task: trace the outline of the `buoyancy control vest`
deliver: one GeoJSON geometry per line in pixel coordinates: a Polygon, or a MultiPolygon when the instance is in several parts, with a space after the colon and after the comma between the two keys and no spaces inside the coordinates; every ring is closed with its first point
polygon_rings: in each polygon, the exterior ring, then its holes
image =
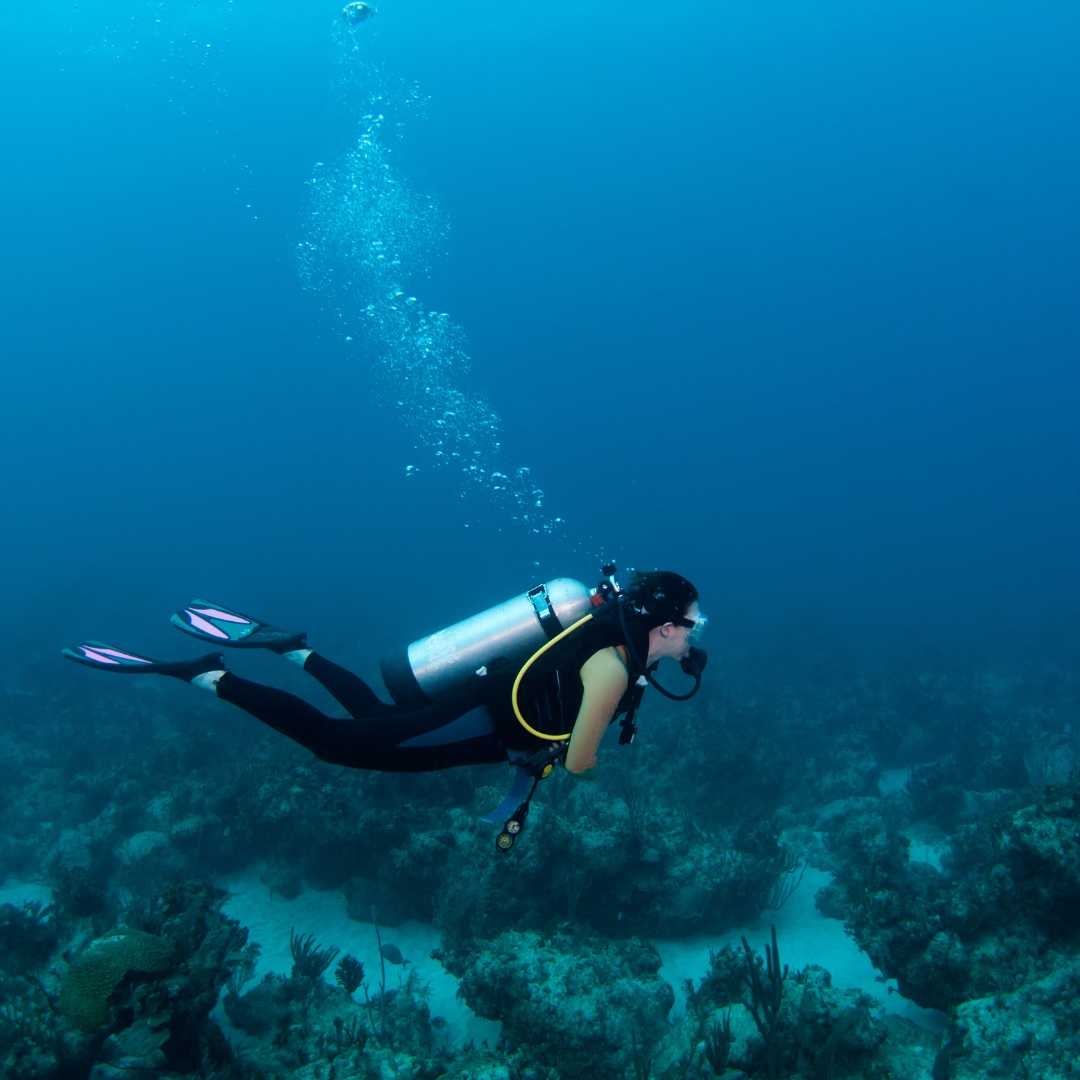
{"type": "MultiPolygon", "coordinates": [[[[514,709],[514,686],[505,684],[509,671],[497,671],[484,699],[493,715],[501,739],[512,750],[534,750],[547,742],[569,739],[585,693],[580,670],[592,656],[606,648],[617,648],[628,673],[627,689],[615,710],[614,718],[636,709],[643,690],[638,681],[643,672],[637,669],[632,657],[634,650],[626,649],[626,637],[615,612],[607,606],[596,609],[590,618],[531,662],[518,681],[516,698],[520,719],[514,709]]],[[[647,651],[648,631],[642,631],[642,642],[635,642],[637,655],[647,651]]],[[[516,670],[511,678],[519,678],[516,670]]]]}

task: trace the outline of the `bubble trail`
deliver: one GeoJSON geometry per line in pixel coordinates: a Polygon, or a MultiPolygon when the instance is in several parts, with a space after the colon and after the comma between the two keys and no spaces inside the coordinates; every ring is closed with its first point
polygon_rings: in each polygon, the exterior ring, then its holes
{"type": "MultiPolygon", "coordinates": [[[[532,535],[565,537],[566,522],[546,511],[544,491],[533,480],[529,467],[502,467],[501,418],[470,382],[471,364],[464,331],[447,313],[431,310],[406,284],[423,278],[445,245],[449,225],[433,198],[413,192],[393,166],[390,140],[400,137],[404,123],[389,120],[390,115],[423,109],[424,99],[415,86],[390,90],[380,68],[363,57],[365,45],[358,27],[342,19],[335,32],[342,59],[341,92],[364,103],[356,145],[336,164],[317,163],[307,184],[309,197],[297,256],[303,286],[315,296],[341,339],[370,365],[381,400],[394,408],[432,466],[453,473],[462,495],[478,490],[532,535]]],[[[419,466],[408,464],[405,475],[415,474],[419,466]]]]}

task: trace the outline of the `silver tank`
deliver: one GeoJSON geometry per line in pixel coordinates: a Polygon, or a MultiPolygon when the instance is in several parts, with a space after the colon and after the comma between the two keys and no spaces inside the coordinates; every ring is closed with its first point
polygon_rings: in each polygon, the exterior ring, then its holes
{"type": "Polygon", "coordinates": [[[398,654],[384,659],[380,666],[383,679],[390,694],[398,704],[421,704],[462,689],[495,662],[520,664],[562,628],[567,627],[590,610],[592,590],[579,581],[569,578],[558,578],[414,642],[398,654]]]}

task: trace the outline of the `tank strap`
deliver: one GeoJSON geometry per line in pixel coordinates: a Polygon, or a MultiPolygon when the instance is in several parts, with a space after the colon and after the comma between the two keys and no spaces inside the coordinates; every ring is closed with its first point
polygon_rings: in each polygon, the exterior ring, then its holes
{"type": "Polygon", "coordinates": [[[626,708],[620,719],[620,732],[618,741],[620,745],[628,745],[634,742],[637,732],[636,715],[646,688],[647,682],[644,676],[638,676],[629,689],[626,700],[626,708]]]}
{"type": "Polygon", "coordinates": [[[532,605],[543,632],[549,640],[561,632],[563,627],[553,608],[545,584],[541,583],[528,591],[527,596],[532,605]]]}

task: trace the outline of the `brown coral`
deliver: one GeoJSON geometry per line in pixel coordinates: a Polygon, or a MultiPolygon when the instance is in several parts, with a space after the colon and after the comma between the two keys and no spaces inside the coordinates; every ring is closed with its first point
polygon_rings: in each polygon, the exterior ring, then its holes
{"type": "Polygon", "coordinates": [[[108,1000],[128,972],[154,974],[168,970],[172,961],[172,945],[163,938],[142,931],[119,928],[92,942],[72,964],[62,984],[59,1000],[60,1011],[73,1025],[84,1031],[92,1031],[104,1025],[108,1018],[108,1000]]]}

